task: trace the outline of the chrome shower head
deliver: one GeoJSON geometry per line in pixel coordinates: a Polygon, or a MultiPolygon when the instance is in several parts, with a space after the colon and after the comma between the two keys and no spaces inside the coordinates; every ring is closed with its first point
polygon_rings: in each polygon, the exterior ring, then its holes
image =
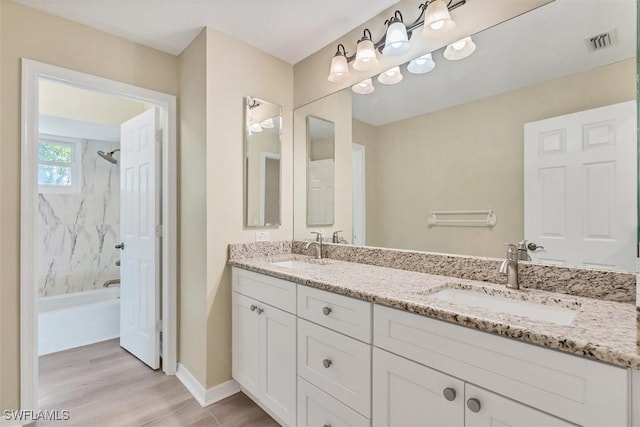
{"type": "Polygon", "coordinates": [[[109,152],[105,152],[101,150],[98,150],[97,154],[104,159],[108,161],[113,164],[118,164],[118,160],[117,159],[113,157],[115,153],[120,151],[120,149],[116,149],[114,150],[109,152]]]}

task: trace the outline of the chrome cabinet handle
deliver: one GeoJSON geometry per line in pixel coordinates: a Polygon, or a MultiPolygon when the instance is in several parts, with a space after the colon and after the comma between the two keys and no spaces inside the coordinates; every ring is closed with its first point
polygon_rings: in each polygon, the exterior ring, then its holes
{"type": "Polygon", "coordinates": [[[262,314],[264,311],[265,310],[261,308],[257,308],[256,312],[257,312],[258,315],[262,314]]]}
{"type": "Polygon", "coordinates": [[[325,368],[329,368],[332,364],[332,361],[329,359],[324,359],[323,361],[323,365],[325,368]]]}
{"type": "Polygon", "coordinates": [[[532,251],[536,251],[538,249],[544,249],[544,247],[543,246],[539,246],[532,242],[529,242],[527,246],[528,250],[532,251]]]}
{"type": "Polygon", "coordinates": [[[475,398],[471,398],[467,400],[467,406],[471,411],[475,413],[479,412],[481,408],[481,404],[479,400],[475,398]]]}
{"type": "Polygon", "coordinates": [[[125,246],[124,243],[121,243],[114,246],[116,247],[114,248],[124,250],[125,246]]]}
{"type": "Polygon", "coordinates": [[[257,306],[256,305],[252,305],[251,304],[250,309],[252,312],[256,310],[257,308],[257,306]]]}
{"type": "Polygon", "coordinates": [[[331,314],[332,310],[330,307],[325,307],[327,306],[323,307],[322,311],[325,316],[327,316],[331,314]]]}
{"type": "Polygon", "coordinates": [[[331,425],[329,424],[325,424],[321,427],[331,427],[331,425]]]}
{"type": "Polygon", "coordinates": [[[449,401],[454,401],[456,398],[456,393],[455,389],[448,387],[443,390],[443,394],[445,398],[449,401]]]}

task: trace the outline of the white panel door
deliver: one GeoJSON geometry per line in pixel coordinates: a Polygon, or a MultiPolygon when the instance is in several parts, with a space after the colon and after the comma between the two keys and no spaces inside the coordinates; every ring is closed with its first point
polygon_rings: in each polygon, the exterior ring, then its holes
{"type": "Polygon", "coordinates": [[[261,357],[260,383],[262,403],[288,425],[296,425],[296,316],[264,304],[259,304],[258,315],[260,319],[260,349],[263,353],[261,357]]]}
{"type": "Polygon", "coordinates": [[[373,426],[411,427],[434,426],[440,427],[451,426],[464,426],[464,382],[403,358],[374,347],[373,354],[373,420],[373,426]]]}
{"type": "Polygon", "coordinates": [[[525,124],[525,239],[545,248],[530,252],[533,261],[552,264],[635,271],[637,212],[637,189],[636,106],[634,101],[622,103],[525,124]]]}
{"type": "Polygon", "coordinates": [[[467,383],[465,386],[465,427],[569,427],[575,425],[540,411],[477,387],[467,383]]]}
{"type": "Polygon", "coordinates": [[[160,333],[158,328],[160,316],[160,276],[159,271],[160,243],[156,235],[156,227],[160,222],[159,174],[160,170],[158,148],[156,141],[157,112],[155,108],[147,111],[121,125],[120,187],[120,234],[123,247],[121,253],[121,300],[120,345],[153,369],[159,369],[160,349],[160,333]]]}
{"type": "Polygon", "coordinates": [[[232,376],[243,388],[251,393],[255,396],[259,396],[260,390],[260,373],[261,365],[260,360],[261,355],[260,344],[260,318],[257,312],[258,302],[255,300],[233,291],[232,296],[232,376]]]}
{"type": "Polygon", "coordinates": [[[365,146],[353,143],[352,146],[352,156],[353,204],[353,228],[352,243],[355,245],[366,245],[366,200],[365,169],[365,146]]]}
{"type": "Polygon", "coordinates": [[[310,161],[308,174],[309,184],[308,207],[308,225],[314,225],[316,224],[321,225],[333,224],[334,210],[334,163],[333,159],[326,159],[324,160],[310,161]]]}

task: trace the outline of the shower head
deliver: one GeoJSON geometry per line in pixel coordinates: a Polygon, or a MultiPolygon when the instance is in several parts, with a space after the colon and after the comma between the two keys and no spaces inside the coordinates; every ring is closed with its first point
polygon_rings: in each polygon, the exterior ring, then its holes
{"type": "Polygon", "coordinates": [[[105,152],[101,150],[97,150],[99,151],[97,152],[99,156],[113,164],[118,164],[118,160],[117,159],[113,157],[115,153],[120,151],[120,149],[116,149],[109,152],[105,152]]]}

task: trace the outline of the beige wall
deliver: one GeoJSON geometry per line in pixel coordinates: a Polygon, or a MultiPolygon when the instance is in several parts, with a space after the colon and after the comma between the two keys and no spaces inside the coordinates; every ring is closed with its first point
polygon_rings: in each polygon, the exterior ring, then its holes
{"type": "Polygon", "coordinates": [[[0,63],[2,98],[0,165],[0,241],[4,242],[0,249],[0,269],[2,280],[0,287],[1,320],[0,339],[0,408],[17,408],[19,404],[19,300],[20,194],[20,58],[24,57],[51,64],[171,94],[177,94],[177,59],[172,56],[102,32],[10,2],[1,1],[0,63]]]}
{"type": "Polygon", "coordinates": [[[79,121],[119,127],[122,123],[140,114],[146,110],[144,103],[116,96],[83,89],[63,84],[41,80],[39,86],[39,114],[60,117],[79,121]]]}
{"type": "Polygon", "coordinates": [[[207,353],[202,355],[207,364],[206,387],[211,387],[231,379],[231,270],[226,264],[229,243],[255,241],[255,230],[243,228],[243,167],[244,97],[253,96],[282,106],[283,123],[281,164],[282,196],[282,225],[278,228],[269,230],[271,240],[292,239],[293,209],[292,187],[293,172],[292,108],[293,104],[293,66],[233,38],[207,28],[207,151],[206,155],[207,171],[206,179],[207,245],[206,253],[207,271],[206,291],[207,317],[207,353]],[[233,52],[221,57],[220,52],[233,52]]]}
{"type": "Polygon", "coordinates": [[[523,128],[525,123],[635,99],[635,60],[631,59],[586,72],[547,82],[421,116],[377,127],[378,139],[373,146],[376,156],[373,166],[376,173],[375,228],[368,228],[367,245],[442,252],[500,257],[504,255],[503,242],[516,242],[524,238],[523,128]],[[428,210],[465,210],[494,208],[498,224],[493,228],[469,228],[427,227],[426,222],[428,210]]]}
{"type": "Polygon", "coordinates": [[[179,222],[180,235],[179,250],[179,312],[178,361],[185,366],[202,385],[206,383],[206,361],[203,356],[206,352],[206,276],[207,270],[205,254],[206,248],[206,167],[207,136],[206,111],[207,104],[206,91],[206,31],[203,30],[179,56],[179,96],[180,126],[179,166],[180,176],[179,209],[180,213],[179,222]]]}
{"type": "Polygon", "coordinates": [[[345,90],[323,98],[313,103],[295,110],[294,119],[294,138],[295,142],[294,159],[295,168],[294,191],[294,238],[299,239],[307,239],[312,238],[311,231],[323,231],[325,236],[331,238],[332,231],[343,230],[343,236],[350,240],[352,233],[352,176],[351,172],[352,158],[352,146],[351,91],[345,90]],[[327,227],[314,226],[307,228],[307,202],[306,198],[307,176],[307,118],[308,114],[335,123],[335,140],[334,144],[335,166],[335,204],[334,225],[327,227]]]}

